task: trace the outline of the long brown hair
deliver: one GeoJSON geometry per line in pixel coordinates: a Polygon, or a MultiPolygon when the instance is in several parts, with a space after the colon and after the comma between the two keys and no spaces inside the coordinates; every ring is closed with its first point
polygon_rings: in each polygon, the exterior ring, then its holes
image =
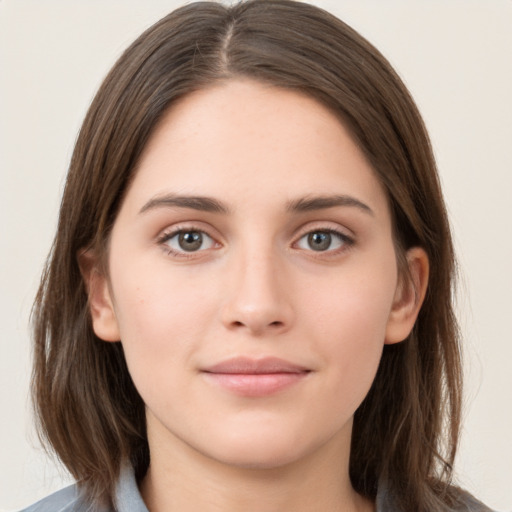
{"type": "Polygon", "coordinates": [[[461,392],[461,366],[456,324],[451,304],[454,272],[454,257],[448,222],[429,139],[418,110],[399,77],[380,53],[354,30],[322,9],[289,0],[251,0],[228,7],[212,2],[193,3],[173,12],[143,33],[123,54],[104,81],[90,107],[76,143],[63,196],[57,233],[34,306],[35,363],[32,389],[41,433],[92,501],[111,501],[121,465],[129,459],[140,479],[149,465],[144,405],[128,374],[121,344],[101,342],[92,331],[87,296],[76,259],[79,251],[90,247],[106,256],[110,231],[142,151],[157,123],[172,103],[190,92],[233,77],[247,77],[277,86],[303,92],[328,106],[349,129],[387,191],[392,213],[398,261],[403,261],[407,248],[423,246],[431,263],[428,292],[415,327],[406,341],[385,348],[373,387],[355,414],[349,474],[356,491],[375,499],[379,479],[386,484],[403,510],[428,511],[445,510],[455,495],[449,486],[459,431],[461,392]]]}

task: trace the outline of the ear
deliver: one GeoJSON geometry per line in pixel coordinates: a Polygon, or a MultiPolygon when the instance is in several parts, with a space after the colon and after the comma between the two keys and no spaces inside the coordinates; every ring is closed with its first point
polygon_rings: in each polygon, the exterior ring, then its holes
{"type": "Polygon", "coordinates": [[[426,294],[429,274],[429,262],[427,254],[422,248],[415,247],[406,252],[406,257],[408,272],[399,281],[395,294],[392,309],[389,316],[386,331],[385,344],[393,344],[405,340],[412,330],[426,294]]]}
{"type": "Polygon", "coordinates": [[[102,270],[97,257],[92,250],[83,250],[78,253],[77,258],[89,301],[89,307],[92,320],[93,329],[95,333],[100,339],[110,342],[115,342],[120,340],[119,329],[109,286],[108,278],[102,270]]]}

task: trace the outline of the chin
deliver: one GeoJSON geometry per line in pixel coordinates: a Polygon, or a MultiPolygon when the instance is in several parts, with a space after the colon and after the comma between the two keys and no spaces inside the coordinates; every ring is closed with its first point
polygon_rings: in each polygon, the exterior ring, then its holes
{"type": "Polygon", "coordinates": [[[301,458],[300,453],[290,453],[290,451],[283,451],[283,453],[278,453],[267,450],[264,451],[260,450],[253,453],[238,453],[228,456],[225,452],[221,458],[217,458],[217,461],[226,465],[242,469],[257,470],[269,470],[282,468],[293,463],[301,458]]]}
{"type": "Polygon", "coordinates": [[[266,436],[261,433],[252,435],[242,435],[209,445],[217,448],[210,452],[209,456],[224,464],[238,468],[260,470],[266,470],[282,468],[304,458],[309,454],[315,451],[316,445],[322,443],[315,443],[310,440],[298,439],[289,432],[281,432],[275,431],[266,436]]]}

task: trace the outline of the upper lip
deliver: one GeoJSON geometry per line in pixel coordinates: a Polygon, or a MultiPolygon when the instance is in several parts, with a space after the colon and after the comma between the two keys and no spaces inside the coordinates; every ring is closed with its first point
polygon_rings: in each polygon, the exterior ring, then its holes
{"type": "Polygon", "coordinates": [[[304,373],[310,371],[308,368],[276,357],[266,357],[257,359],[248,357],[235,357],[221,362],[205,368],[202,371],[209,373],[234,374],[264,374],[287,373],[304,373]]]}

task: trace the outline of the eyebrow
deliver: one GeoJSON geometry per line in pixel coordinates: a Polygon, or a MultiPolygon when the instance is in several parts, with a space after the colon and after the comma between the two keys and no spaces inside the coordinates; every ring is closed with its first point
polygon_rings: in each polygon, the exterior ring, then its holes
{"type": "Polygon", "coordinates": [[[326,209],[336,207],[355,207],[373,216],[374,214],[373,210],[366,204],[358,199],[348,195],[328,195],[324,196],[308,196],[291,201],[287,205],[287,211],[304,212],[326,209]]]}
{"type": "Polygon", "coordinates": [[[168,195],[157,196],[147,201],[140,210],[141,214],[157,208],[171,208],[173,207],[186,208],[200,211],[216,213],[229,213],[229,208],[221,202],[211,197],[197,196],[188,196],[172,194],[166,194],[168,195]]]}
{"type": "MultiPolygon", "coordinates": [[[[184,208],[207,212],[227,214],[231,211],[225,204],[215,198],[203,196],[194,196],[171,194],[154,197],[144,204],[139,213],[141,214],[153,209],[162,208],[174,208],[172,207],[184,208]]],[[[374,215],[373,211],[368,205],[357,199],[348,195],[324,195],[320,196],[308,196],[287,202],[286,210],[290,212],[306,212],[338,207],[355,207],[370,215],[374,215]]]]}

